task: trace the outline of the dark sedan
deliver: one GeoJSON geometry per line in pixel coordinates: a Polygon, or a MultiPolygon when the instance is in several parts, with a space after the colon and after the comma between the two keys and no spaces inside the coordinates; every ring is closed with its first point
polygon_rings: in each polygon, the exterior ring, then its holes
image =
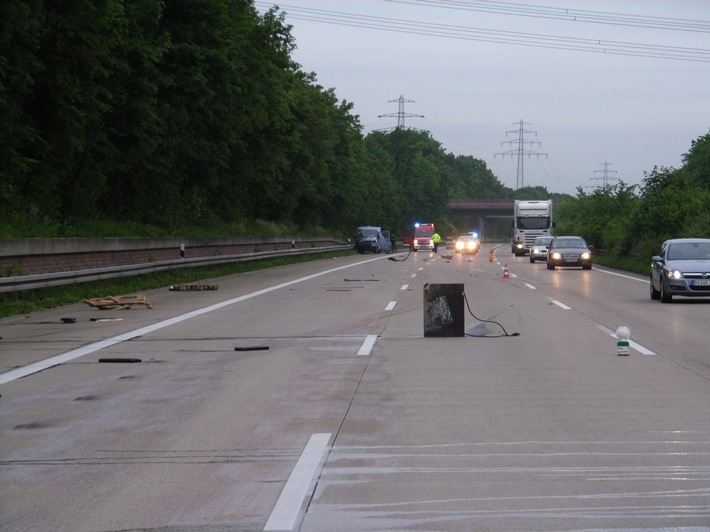
{"type": "Polygon", "coordinates": [[[662,244],[660,254],[652,257],[652,261],[650,277],[650,298],[666,303],[671,302],[673,295],[693,297],[710,297],[710,239],[688,238],[668,240],[662,244]]]}
{"type": "Polygon", "coordinates": [[[581,267],[586,270],[592,269],[592,253],[590,248],[583,238],[576,236],[559,236],[554,238],[548,249],[547,256],[547,270],[554,270],[557,266],[570,267],[581,267]]]}

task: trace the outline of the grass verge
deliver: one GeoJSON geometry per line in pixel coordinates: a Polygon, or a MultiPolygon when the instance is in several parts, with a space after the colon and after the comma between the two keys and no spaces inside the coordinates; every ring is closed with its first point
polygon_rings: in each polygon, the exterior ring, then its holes
{"type": "Polygon", "coordinates": [[[281,257],[205,267],[172,270],[139,276],[106,280],[8,293],[0,293],[0,318],[30,313],[76,303],[84,299],[102,297],[109,295],[124,295],[171,285],[188,283],[206,279],[211,279],[241,273],[291,264],[313,261],[354,254],[353,250],[345,250],[331,252],[281,257]]]}
{"type": "Polygon", "coordinates": [[[638,259],[630,257],[598,256],[594,257],[594,262],[600,265],[616,269],[642,274],[648,274],[650,270],[650,261],[642,261],[638,259]]]}

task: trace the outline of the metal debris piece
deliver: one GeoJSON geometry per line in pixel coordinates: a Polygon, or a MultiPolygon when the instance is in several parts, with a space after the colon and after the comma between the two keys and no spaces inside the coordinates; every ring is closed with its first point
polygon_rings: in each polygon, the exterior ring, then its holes
{"type": "Polygon", "coordinates": [[[269,350],[269,346],[249,346],[247,347],[235,347],[234,350],[237,351],[252,351],[269,350]]]}
{"type": "Polygon", "coordinates": [[[194,284],[186,285],[182,284],[180,285],[170,285],[169,288],[170,291],[199,291],[218,290],[218,284],[194,284]]]}
{"type": "Polygon", "coordinates": [[[141,359],[135,358],[100,358],[99,361],[101,363],[141,363],[142,361],[141,359]]]}

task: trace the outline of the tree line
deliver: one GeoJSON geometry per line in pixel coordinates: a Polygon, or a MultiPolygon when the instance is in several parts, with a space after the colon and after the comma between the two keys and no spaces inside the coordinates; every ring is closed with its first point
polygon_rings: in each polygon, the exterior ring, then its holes
{"type": "Polygon", "coordinates": [[[592,244],[613,257],[628,258],[637,263],[641,260],[646,272],[649,258],[658,252],[663,241],[670,238],[692,237],[710,238],[710,132],[692,141],[689,151],[683,155],[681,168],[656,167],[646,173],[641,186],[629,185],[621,181],[615,184],[598,188],[588,193],[578,187],[576,198],[571,197],[557,208],[557,232],[581,234],[592,244]]]}
{"type": "MultiPolygon", "coordinates": [[[[428,132],[402,129],[365,134],[351,102],[338,100],[334,90],[319,86],[316,74],[306,72],[291,58],[296,44],[283,12],[276,7],[260,15],[250,0],[7,0],[0,3],[0,236],[62,236],[89,219],[133,223],[175,234],[192,227],[236,229],[253,220],[312,234],[322,230],[349,236],[358,224],[376,224],[400,234],[415,220],[436,221],[445,234],[468,229],[466,219],[452,219],[447,207],[448,198],[558,199],[557,232],[581,234],[599,248],[618,256],[648,257],[667,236],[708,236],[710,225],[710,140],[707,135],[693,141],[680,169],[654,168],[639,187],[620,183],[588,192],[578,189],[576,197],[549,193],[543,186],[514,191],[504,186],[479,158],[449,154],[428,132]]],[[[500,237],[509,236],[509,223],[499,220],[486,225],[500,237]]]]}
{"type": "Polygon", "coordinates": [[[350,102],[337,100],[334,90],[319,86],[315,73],[306,73],[291,58],[295,43],[283,13],[276,7],[261,15],[250,0],[6,0],[0,8],[0,231],[12,235],[12,228],[47,226],[66,232],[86,220],[128,221],[176,232],[191,226],[235,226],[247,220],[261,220],[308,231],[327,230],[348,234],[359,224],[377,224],[394,229],[417,218],[444,219],[448,197],[501,197],[510,193],[479,158],[449,155],[429,133],[401,129],[365,134],[350,102]]]}

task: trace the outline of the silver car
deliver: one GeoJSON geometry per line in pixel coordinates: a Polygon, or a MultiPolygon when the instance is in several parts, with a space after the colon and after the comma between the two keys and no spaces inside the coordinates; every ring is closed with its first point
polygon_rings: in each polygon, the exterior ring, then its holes
{"type": "Polygon", "coordinates": [[[535,239],[531,247],[529,261],[530,259],[530,263],[534,263],[539,260],[546,260],[548,248],[554,239],[554,237],[550,236],[542,236],[535,239]]]}
{"type": "Polygon", "coordinates": [[[690,238],[667,240],[662,244],[660,254],[651,258],[650,286],[650,297],[654,300],[659,300],[664,303],[671,302],[673,295],[693,297],[710,297],[710,239],[690,238]]]}

